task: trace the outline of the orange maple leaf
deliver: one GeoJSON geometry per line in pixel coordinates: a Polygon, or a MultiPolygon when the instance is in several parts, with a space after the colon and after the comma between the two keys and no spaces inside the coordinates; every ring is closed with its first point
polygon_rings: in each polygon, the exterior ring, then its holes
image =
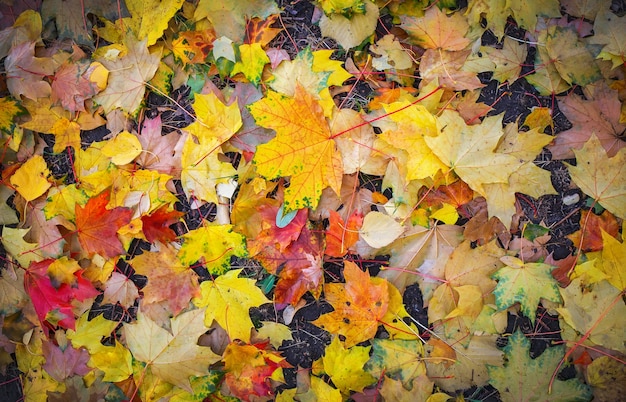
{"type": "Polygon", "coordinates": [[[331,283],[324,286],[326,300],[334,307],[334,311],[317,319],[312,323],[330,332],[345,337],[345,347],[347,348],[374,337],[382,319],[386,314],[389,304],[388,281],[374,281],[367,272],[363,272],[357,265],[349,261],[345,261],[343,274],[346,281],[346,284],[331,283]]]}
{"type": "Polygon", "coordinates": [[[84,250],[89,254],[96,253],[106,257],[113,257],[124,253],[125,251],[120,240],[117,236],[117,230],[130,222],[132,214],[132,210],[124,207],[118,207],[111,209],[106,209],[110,196],[111,189],[106,190],[91,198],[84,207],[77,204],[75,208],[75,212],[77,232],[79,241],[84,250]]]}
{"type": "Polygon", "coordinates": [[[348,222],[345,223],[339,214],[335,211],[330,210],[329,227],[326,233],[326,245],[325,254],[332,257],[342,257],[347,254],[348,249],[354,245],[358,241],[359,237],[358,231],[362,225],[363,221],[363,214],[359,211],[354,211],[352,215],[348,218],[348,222]]]}

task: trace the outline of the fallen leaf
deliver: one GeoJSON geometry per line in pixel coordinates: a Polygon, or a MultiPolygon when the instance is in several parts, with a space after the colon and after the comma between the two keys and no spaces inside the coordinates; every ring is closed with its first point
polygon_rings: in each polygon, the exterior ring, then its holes
{"type": "Polygon", "coordinates": [[[117,231],[123,226],[129,223],[131,219],[132,212],[129,208],[118,207],[111,209],[106,209],[111,191],[112,190],[108,189],[91,198],[84,207],[76,203],[75,212],[76,226],[79,240],[81,245],[85,251],[90,254],[96,253],[106,257],[112,257],[126,253],[121,242],[117,236],[117,231]]]}
{"type": "Polygon", "coordinates": [[[593,134],[581,149],[574,152],[579,163],[575,166],[567,164],[572,179],[581,190],[619,218],[626,219],[626,183],[623,179],[626,171],[626,150],[622,148],[614,156],[609,158],[597,137],[593,134]]]}
{"type": "Polygon", "coordinates": [[[534,323],[536,318],[536,310],[541,298],[560,304],[561,300],[556,280],[551,276],[552,266],[542,263],[526,263],[514,257],[507,256],[500,258],[507,266],[501,268],[491,276],[499,282],[493,292],[496,298],[496,304],[499,309],[506,309],[519,301],[522,313],[534,323]]]}
{"type": "Polygon", "coordinates": [[[171,332],[161,327],[140,312],[135,323],[124,323],[123,330],[127,344],[135,359],[146,364],[145,370],[149,370],[154,375],[162,380],[192,392],[189,380],[191,376],[200,376],[208,374],[208,366],[220,360],[220,356],[214,354],[209,347],[197,346],[197,339],[209,328],[204,326],[203,319],[206,309],[196,309],[181,314],[171,319],[171,332]]]}
{"type": "Polygon", "coordinates": [[[370,345],[366,347],[360,346],[345,347],[340,341],[338,337],[334,337],[330,345],[326,347],[324,356],[322,358],[324,370],[330,377],[335,385],[342,393],[347,395],[351,391],[361,392],[363,388],[375,382],[376,378],[362,369],[369,358],[370,345]]]}
{"type": "Polygon", "coordinates": [[[537,358],[531,359],[529,354],[530,342],[518,329],[508,340],[508,344],[504,349],[507,361],[503,367],[488,366],[490,376],[489,383],[497,389],[504,401],[519,401],[519,399],[561,401],[590,400],[592,395],[590,388],[575,377],[564,382],[556,379],[549,390],[549,383],[552,376],[552,372],[563,356],[565,352],[563,344],[548,348],[537,358]]]}
{"type": "Polygon", "coordinates": [[[227,331],[232,341],[236,339],[249,343],[251,330],[254,326],[249,315],[249,309],[270,302],[254,284],[254,280],[238,277],[242,269],[231,270],[211,281],[201,282],[201,296],[193,299],[193,303],[199,307],[212,306],[206,310],[204,321],[208,328],[214,320],[227,331]]]}
{"type": "Polygon", "coordinates": [[[345,284],[330,283],[324,285],[324,291],[327,301],[335,308],[333,312],[321,316],[312,323],[332,333],[345,337],[344,343],[348,348],[358,343],[372,338],[386,313],[389,306],[389,295],[387,289],[388,284],[385,280],[375,285],[368,273],[362,271],[355,263],[348,261],[344,261],[344,272],[345,284]]]}
{"type": "Polygon", "coordinates": [[[258,145],[254,160],[258,173],[269,179],[290,176],[290,185],[285,191],[285,210],[293,210],[305,207],[316,208],[323,188],[330,187],[338,194],[340,189],[343,170],[341,158],[338,152],[328,125],[324,118],[322,108],[316,100],[298,84],[294,98],[287,98],[275,92],[269,92],[266,98],[256,102],[249,107],[258,125],[277,130],[277,136],[267,144],[258,145]]]}

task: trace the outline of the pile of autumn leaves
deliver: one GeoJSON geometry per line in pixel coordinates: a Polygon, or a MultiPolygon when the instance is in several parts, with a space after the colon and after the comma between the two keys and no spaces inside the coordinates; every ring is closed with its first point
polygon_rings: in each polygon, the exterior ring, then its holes
{"type": "MultiPolygon", "coordinates": [[[[492,384],[505,400],[551,392],[552,400],[589,400],[592,390],[578,378],[562,381],[553,379],[568,356],[564,345],[555,346],[531,361],[528,340],[517,331],[503,351],[495,347],[495,338],[505,330],[507,311],[524,313],[535,324],[538,303],[560,318],[563,337],[597,396],[608,376],[623,372],[624,332],[625,246],[619,239],[618,219],[626,219],[626,152],[621,141],[603,129],[583,137],[560,133],[552,150],[577,159],[567,167],[575,185],[606,210],[602,215],[584,213],[577,257],[548,265],[541,253],[528,253],[540,235],[518,235],[524,231],[547,233],[539,224],[520,227],[515,192],[536,198],[555,193],[548,174],[532,161],[555,138],[542,133],[552,123],[548,108],[535,108],[520,131],[517,124],[502,125],[502,115],[475,119],[489,108],[475,102],[481,85],[475,73],[491,70],[500,82],[518,80],[527,47],[506,38],[501,49],[471,46],[483,33],[474,17],[486,14],[491,29],[502,39],[505,21],[471,0],[467,12],[447,13],[434,7],[413,17],[393,1],[385,11],[395,13],[407,35],[402,41],[390,33],[374,43],[374,59],[355,53],[350,73],[325,50],[302,49],[292,61],[284,51],[267,47],[278,31],[264,23],[279,11],[271,1],[260,11],[244,1],[222,20],[210,4],[170,1],[154,16],[151,5],[128,1],[130,17],[98,27],[98,34],[112,44],[87,55],[78,48],[41,47],[42,19],[33,10],[20,15],[13,26],[0,32],[9,96],[1,99],[0,123],[4,144],[0,215],[2,243],[11,261],[3,270],[0,282],[2,328],[0,362],[7,364],[16,355],[27,399],[74,399],[91,394],[118,400],[137,394],[143,399],[202,400],[206,397],[291,400],[339,400],[378,394],[389,400],[446,400],[446,393],[433,393],[434,384],[448,391],[492,384]],[[335,309],[312,322],[333,334],[333,341],[310,369],[298,368],[296,387],[274,394],[288,365],[277,348],[293,338],[289,327],[307,292],[330,303],[335,309]],[[147,89],[161,95],[183,84],[195,85],[193,124],[165,135],[160,115],[148,117],[141,108],[147,89]],[[371,102],[369,113],[337,108],[331,94],[352,76],[377,82],[363,73],[377,69],[399,86],[383,92],[371,102]],[[183,222],[173,181],[179,181],[193,210],[214,202],[218,215],[178,237],[169,226],[183,222]],[[432,328],[425,343],[401,301],[405,287],[419,282],[432,328]],[[256,259],[276,280],[271,299],[231,264],[233,257],[256,259]],[[88,315],[94,300],[129,310],[139,304],[137,319],[118,322],[88,315]],[[52,177],[49,150],[37,132],[54,136],[53,155],[68,155],[73,171],[52,177]],[[251,322],[250,308],[273,302],[281,321],[251,322]],[[324,283],[323,261],[343,260],[343,283],[324,283]],[[389,264],[374,278],[355,263],[381,255],[390,255],[389,264]],[[359,186],[359,175],[381,176],[383,188],[391,188],[393,199],[359,186]],[[81,132],[105,125],[112,135],[81,148],[81,132]],[[417,65],[406,49],[423,51],[418,72],[423,81],[417,94],[410,86],[417,65]],[[234,78],[235,88],[217,89],[207,77],[217,73],[234,78]],[[171,33],[174,14],[180,12],[196,29],[171,33]],[[257,35],[244,34],[243,14],[256,17],[257,35]],[[127,255],[138,238],[151,245],[139,255],[127,255]],[[467,205],[475,209],[465,227],[455,225],[467,205]],[[496,245],[508,236],[508,229],[518,237],[517,248],[496,245]],[[148,280],[140,289],[129,273],[128,266],[148,280]],[[200,282],[197,269],[206,269],[211,279],[200,282]],[[239,164],[230,163],[233,153],[242,154],[239,164]],[[375,337],[381,325],[388,337],[375,337]],[[596,244],[584,239],[594,232],[596,244]]],[[[594,41],[580,38],[550,1],[542,12],[512,7],[507,11],[548,46],[537,52],[536,73],[526,78],[544,94],[560,93],[573,85],[584,85],[589,101],[571,94],[569,110],[599,102],[613,110],[620,100],[604,78],[620,76],[623,56],[610,42],[601,43],[600,57],[614,62],[595,61],[590,50],[594,41]]],[[[381,10],[366,0],[338,8],[322,0],[323,30],[330,37],[345,23],[356,32],[381,10]]],[[[612,18],[607,10],[596,10],[598,21],[612,18]]]]}

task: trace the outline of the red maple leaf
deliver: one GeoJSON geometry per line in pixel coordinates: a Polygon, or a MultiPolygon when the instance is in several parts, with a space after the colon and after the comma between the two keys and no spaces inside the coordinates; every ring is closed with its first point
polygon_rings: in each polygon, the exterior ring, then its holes
{"type": "Polygon", "coordinates": [[[117,230],[131,221],[132,212],[129,208],[121,207],[117,207],[109,210],[105,208],[109,201],[110,193],[110,189],[107,189],[96,196],[92,197],[83,208],[77,204],[75,211],[77,232],[79,241],[84,250],[89,253],[96,253],[106,257],[112,257],[123,254],[125,251],[120,240],[117,236],[117,230]]]}
{"type": "Polygon", "coordinates": [[[32,263],[25,273],[24,282],[25,289],[32,301],[38,317],[44,328],[49,312],[56,312],[55,317],[60,318],[57,323],[60,327],[75,329],[75,317],[72,308],[72,300],[82,301],[97,295],[99,291],[95,289],[90,281],[82,277],[83,270],[79,270],[75,272],[76,282],[71,286],[66,283],[62,283],[57,289],[53,286],[50,278],[47,272],[49,266],[56,260],[52,259],[47,259],[42,261],[32,263]]]}
{"type": "Polygon", "coordinates": [[[168,227],[177,221],[185,214],[175,210],[167,212],[168,206],[164,205],[159,208],[149,215],[141,217],[143,231],[146,238],[151,244],[157,241],[164,243],[170,242],[176,239],[176,233],[168,227]]]}

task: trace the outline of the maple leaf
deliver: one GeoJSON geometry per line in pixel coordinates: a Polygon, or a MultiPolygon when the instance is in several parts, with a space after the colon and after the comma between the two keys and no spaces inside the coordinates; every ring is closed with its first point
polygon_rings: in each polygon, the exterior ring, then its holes
{"type": "Polygon", "coordinates": [[[213,48],[213,42],[216,38],[214,29],[206,29],[201,31],[189,31],[179,32],[177,38],[171,43],[173,55],[184,64],[182,65],[191,64],[204,63],[213,48]]]}
{"type": "Polygon", "coordinates": [[[390,117],[397,126],[385,131],[377,137],[397,148],[397,152],[405,153],[407,157],[406,169],[407,173],[406,177],[407,181],[429,177],[434,177],[440,170],[444,170],[446,166],[440,160],[426,145],[425,138],[437,136],[438,128],[436,118],[422,105],[414,105],[406,102],[396,102],[389,105],[383,105],[386,113],[391,113],[390,117]]]}
{"type": "Polygon", "coordinates": [[[61,105],[70,112],[85,111],[85,100],[89,99],[106,87],[109,72],[100,62],[94,62],[90,63],[85,60],[74,61],[72,57],[59,67],[54,76],[51,86],[51,98],[52,102],[60,101],[61,105]]]}
{"type": "Polygon", "coordinates": [[[193,20],[197,21],[206,18],[211,22],[216,32],[217,37],[225,36],[233,41],[241,43],[245,38],[246,18],[258,17],[264,19],[268,18],[271,14],[280,14],[280,10],[273,0],[244,0],[232,2],[223,2],[217,3],[211,0],[201,0],[198,4],[194,11],[193,20]]]}
{"type": "Polygon", "coordinates": [[[169,226],[179,221],[179,219],[185,214],[176,210],[168,211],[168,205],[163,205],[148,215],[142,215],[141,218],[143,232],[147,240],[151,243],[158,241],[164,243],[170,242],[175,240],[177,236],[176,234],[169,226]]]}
{"type": "Polygon", "coordinates": [[[527,46],[520,44],[516,41],[506,36],[501,49],[494,48],[485,46],[481,46],[480,51],[487,58],[494,63],[493,74],[492,78],[497,80],[502,83],[505,82],[513,82],[517,80],[527,56],[527,46]]]}
{"type": "Polygon", "coordinates": [[[210,348],[196,345],[198,338],[209,329],[203,324],[204,309],[196,309],[181,314],[171,319],[171,332],[163,328],[139,311],[136,323],[123,325],[123,331],[129,348],[135,359],[146,364],[146,369],[162,380],[191,392],[192,390],[189,380],[190,376],[200,376],[208,374],[208,366],[220,360],[220,356],[213,353],[210,348]]]}
{"type": "Polygon", "coordinates": [[[577,166],[566,164],[574,182],[581,190],[619,218],[626,219],[626,182],[623,178],[626,171],[626,149],[621,148],[613,157],[609,158],[603,148],[600,141],[596,136],[592,135],[582,148],[574,151],[577,161],[577,166]]]}
{"type": "Polygon", "coordinates": [[[125,275],[118,272],[113,272],[104,287],[104,292],[102,302],[102,304],[109,304],[107,303],[115,304],[119,303],[123,307],[127,308],[133,305],[135,301],[139,296],[139,293],[136,285],[125,275]]]}
{"type": "Polygon", "coordinates": [[[230,343],[226,348],[223,355],[226,373],[224,380],[233,396],[237,397],[244,401],[251,401],[250,396],[255,395],[261,397],[271,396],[272,392],[269,379],[278,380],[282,379],[282,368],[291,366],[287,363],[283,357],[267,348],[267,344],[240,345],[236,343],[230,343]]]}
{"type": "Polygon", "coordinates": [[[626,306],[621,299],[621,291],[612,286],[608,281],[604,280],[588,285],[583,282],[583,276],[572,280],[568,287],[564,289],[559,289],[563,300],[563,306],[556,309],[568,327],[574,328],[576,332],[568,337],[574,340],[580,334],[588,335],[588,339],[595,344],[624,353],[626,349],[624,342],[623,335],[626,330],[626,322],[620,318],[626,314],[626,306]]]}
{"type": "Polygon", "coordinates": [[[363,272],[357,265],[350,261],[345,261],[343,274],[346,281],[345,284],[332,283],[323,285],[326,299],[334,308],[333,312],[323,315],[312,323],[334,334],[342,335],[345,339],[346,348],[373,337],[388,309],[389,303],[388,283],[384,281],[376,283],[372,281],[368,272],[363,272]]]}
{"type": "Polygon", "coordinates": [[[32,201],[45,193],[52,185],[48,180],[50,172],[44,159],[41,155],[36,155],[29,159],[14,172],[10,179],[11,184],[22,197],[27,201],[32,201]]]}
{"type": "Polygon", "coordinates": [[[600,215],[597,215],[590,210],[581,210],[580,227],[585,229],[579,230],[567,236],[573,242],[576,247],[585,252],[598,251],[602,250],[604,245],[603,232],[613,237],[617,237],[619,232],[619,226],[617,220],[614,215],[607,211],[603,211],[600,215]]]}
{"type": "Polygon", "coordinates": [[[401,381],[404,386],[409,389],[414,379],[426,374],[426,367],[423,360],[425,354],[423,346],[420,341],[412,340],[402,340],[372,339],[373,349],[372,354],[364,367],[365,371],[370,373],[376,378],[383,376],[401,381]]]}
{"type": "Polygon", "coordinates": [[[125,251],[117,235],[117,231],[123,226],[129,223],[133,212],[128,208],[118,207],[111,209],[105,209],[112,191],[108,189],[91,198],[84,207],[76,204],[75,210],[75,221],[79,240],[81,245],[86,252],[90,254],[96,253],[108,257],[113,257],[125,253],[125,251]]]}
{"type": "Polygon", "coordinates": [[[131,28],[139,40],[147,39],[147,46],[152,46],[162,36],[164,31],[168,28],[168,24],[170,20],[182,6],[184,0],[127,0],[126,5],[131,15],[130,20],[126,19],[124,25],[131,28]]]}
{"type": "Polygon", "coordinates": [[[47,340],[42,343],[42,348],[43,354],[47,361],[41,366],[54,380],[62,382],[69,377],[75,375],[84,376],[88,374],[91,370],[86,364],[90,357],[88,352],[84,349],[76,349],[70,345],[65,345],[64,349],[50,341],[47,340]]]}
{"type": "Polygon", "coordinates": [[[250,331],[254,326],[250,318],[249,311],[250,307],[257,307],[269,301],[258,287],[254,285],[254,280],[238,277],[242,270],[238,269],[229,271],[211,281],[201,282],[201,296],[193,299],[193,303],[198,307],[211,306],[206,311],[204,320],[207,326],[212,325],[214,320],[226,330],[231,340],[239,339],[247,343],[250,343],[250,331]]]}
{"type": "Polygon", "coordinates": [[[530,342],[519,329],[508,340],[508,344],[504,349],[507,361],[503,367],[488,366],[488,371],[490,376],[489,383],[499,390],[504,402],[524,400],[577,401],[587,401],[591,399],[592,393],[589,387],[576,378],[563,381],[558,380],[553,383],[550,393],[549,384],[552,373],[564,354],[564,345],[559,345],[548,348],[538,357],[534,359],[530,359],[530,342]]]}
{"type": "Polygon", "coordinates": [[[486,195],[482,184],[489,183],[508,183],[509,177],[518,165],[518,160],[513,156],[495,152],[499,142],[504,133],[502,129],[502,115],[486,117],[480,125],[467,126],[461,117],[457,113],[450,111],[444,111],[438,120],[442,127],[441,132],[437,137],[424,137],[426,142],[433,152],[463,180],[474,190],[483,195],[486,195]]]}
{"type": "Polygon", "coordinates": [[[355,210],[350,216],[346,224],[336,211],[330,210],[329,226],[326,232],[326,243],[325,254],[334,257],[343,257],[348,251],[358,240],[358,232],[363,222],[363,214],[355,210]]]}
{"type": "Polygon", "coordinates": [[[55,64],[53,60],[48,58],[38,58],[34,56],[35,50],[35,42],[25,42],[13,47],[5,61],[5,65],[7,80],[7,86],[11,94],[18,100],[21,94],[32,100],[47,97],[51,94],[51,87],[49,83],[42,78],[53,75],[55,64]]]}
{"type": "Polygon", "coordinates": [[[575,30],[568,28],[563,28],[556,26],[550,26],[547,32],[545,45],[545,49],[548,55],[553,62],[556,69],[564,80],[570,84],[575,84],[584,86],[599,80],[602,76],[599,68],[594,61],[592,53],[579,38],[578,34],[575,30]]]}
{"type": "Polygon", "coordinates": [[[190,300],[199,294],[198,278],[194,271],[186,265],[182,264],[176,257],[176,251],[173,246],[158,243],[158,251],[150,252],[145,252],[133,258],[129,262],[136,272],[148,278],[148,283],[143,289],[144,296],[141,302],[145,314],[152,315],[152,309],[163,306],[175,316],[188,306],[190,300]]]}
{"type": "Polygon", "coordinates": [[[374,33],[379,16],[379,9],[372,1],[365,1],[365,7],[364,12],[352,14],[349,18],[340,14],[330,14],[332,15],[323,14],[319,22],[322,35],[335,39],[340,46],[347,50],[357,46],[363,42],[368,37],[374,33]]]}
{"type": "Polygon", "coordinates": [[[611,60],[613,64],[613,68],[623,64],[626,53],[624,33],[626,32],[626,20],[623,16],[618,17],[606,7],[596,16],[594,23],[594,35],[588,39],[591,44],[600,44],[604,45],[601,52],[597,57],[607,60],[611,60]]]}
{"type": "Polygon", "coordinates": [[[50,98],[42,98],[34,102],[26,100],[23,104],[31,116],[31,120],[25,123],[21,124],[21,127],[39,132],[55,134],[55,143],[53,147],[53,152],[58,153],[63,152],[68,145],[77,150],[81,145],[80,134],[81,125],[76,121],[71,120],[70,112],[59,106],[53,105],[50,98]]]}
{"type": "Polygon", "coordinates": [[[33,303],[37,315],[44,328],[47,320],[50,324],[73,329],[75,325],[75,318],[72,304],[72,300],[76,299],[82,301],[94,297],[99,293],[88,280],[82,277],[83,270],[74,271],[75,281],[75,285],[71,286],[65,283],[61,284],[58,288],[54,287],[48,273],[48,268],[56,260],[50,259],[31,263],[26,272],[24,279],[24,286],[33,303]]]}
{"type": "Polygon", "coordinates": [[[145,84],[155,75],[161,58],[161,49],[150,52],[147,46],[147,38],[140,42],[131,34],[125,37],[124,45],[127,53],[112,60],[102,57],[98,60],[106,69],[110,71],[107,86],[102,92],[93,97],[93,100],[103,106],[104,110],[108,113],[118,107],[131,114],[136,114],[143,99],[145,91],[145,84]]]}
{"type": "Polygon", "coordinates": [[[232,225],[217,225],[213,224],[195,229],[183,235],[183,244],[178,252],[177,256],[183,265],[190,266],[200,260],[206,265],[210,273],[217,275],[222,274],[230,269],[230,260],[231,256],[243,257],[247,255],[245,244],[245,239],[238,233],[232,231],[232,225]]]}
{"type": "Polygon", "coordinates": [[[447,15],[437,7],[429,7],[423,17],[400,16],[401,26],[409,35],[410,39],[416,44],[426,49],[444,49],[450,51],[456,51],[463,50],[470,44],[470,40],[465,36],[469,29],[469,25],[466,19],[462,14],[458,13],[447,15]]]}
{"type": "Polygon", "coordinates": [[[537,24],[538,16],[549,18],[557,18],[561,16],[560,9],[560,5],[558,0],[537,1],[538,0],[526,0],[518,1],[506,0],[506,7],[510,8],[515,19],[520,26],[531,32],[534,32],[537,24]]]}
{"type": "Polygon", "coordinates": [[[269,179],[290,176],[290,185],[285,191],[284,199],[285,209],[289,211],[308,207],[315,208],[324,188],[329,187],[339,194],[343,170],[341,159],[321,107],[318,102],[298,84],[293,98],[288,98],[270,90],[267,97],[250,105],[250,110],[258,125],[278,131],[276,137],[266,144],[258,145],[254,160],[258,173],[269,179]]]}
{"type": "Polygon", "coordinates": [[[141,131],[137,137],[144,152],[143,152],[134,160],[145,169],[155,170],[161,173],[179,177],[181,164],[178,144],[181,137],[178,133],[174,132],[162,135],[162,123],[161,116],[157,115],[154,119],[147,118],[143,120],[141,131]]]}
{"type": "Polygon", "coordinates": [[[543,263],[526,263],[514,257],[504,256],[501,259],[507,266],[501,268],[491,276],[499,282],[493,292],[496,298],[496,305],[501,309],[506,309],[519,301],[522,313],[534,323],[535,321],[537,307],[541,298],[552,301],[556,303],[561,303],[561,298],[558,289],[558,284],[551,274],[553,267],[543,263]]]}
{"type": "Polygon", "coordinates": [[[363,388],[375,382],[376,378],[364,371],[363,367],[369,358],[370,345],[366,347],[360,346],[345,347],[340,341],[336,335],[330,345],[326,347],[324,356],[322,358],[324,370],[331,378],[334,384],[344,394],[349,394],[350,390],[361,392],[363,388]]]}
{"type": "Polygon", "coordinates": [[[271,61],[259,43],[253,43],[251,44],[243,44],[239,46],[240,59],[234,66],[231,75],[234,75],[240,72],[252,83],[256,85],[260,82],[264,66],[271,61]]]}
{"type": "Polygon", "coordinates": [[[441,86],[457,91],[468,90],[472,90],[484,87],[474,72],[464,70],[463,67],[472,50],[458,51],[449,51],[437,49],[428,49],[421,58],[420,63],[420,75],[424,81],[431,81],[438,80],[441,86]]]}
{"type": "Polygon", "coordinates": [[[626,128],[620,121],[621,104],[615,91],[605,88],[595,92],[592,100],[584,100],[576,95],[566,97],[560,104],[560,109],[572,123],[572,128],[558,134],[553,144],[549,148],[555,159],[562,159],[574,157],[574,150],[580,149],[590,139],[592,135],[596,136],[607,152],[609,156],[613,156],[626,145],[619,137],[626,128]]]}
{"type": "Polygon", "coordinates": [[[8,135],[12,135],[15,128],[15,117],[22,115],[26,113],[26,109],[16,100],[9,97],[0,98],[0,131],[8,135]]]}
{"type": "Polygon", "coordinates": [[[623,291],[626,287],[626,266],[622,263],[626,257],[626,242],[620,242],[601,228],[602,239],[605,247],[602,250],[602,270],[608,277],[608,282],[610,283],[616,288],[623,291]]]}

